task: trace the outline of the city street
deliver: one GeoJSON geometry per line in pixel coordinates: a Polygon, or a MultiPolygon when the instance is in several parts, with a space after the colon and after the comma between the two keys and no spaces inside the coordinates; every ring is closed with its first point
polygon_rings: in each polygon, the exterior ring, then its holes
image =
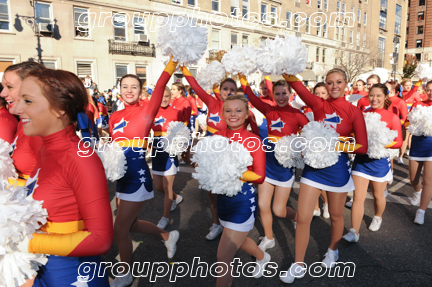
{"type": "MultiPolygon", "coordinates": [[[[369,191],[365,205],[365,213],[360,232],[360,242],[350,243],[342,240],[339,246],[339,262],[353,262],[356,270],[346,271],[341,278],[329,277],[329,273],[315,269],[315,276],[323,275],[319,278],[306,275],[303,279],[294,281],[295,286],[311,284],[315,286],[389,286],[428,286],[432,280],[432,247],[430,239],[432,235],[432,218],[431,205],[426,213],[424,226],[420,226],[413,223],[417,208],[408,203],[413,191],[408,180],[408,160],[405,156],[405,165],[394,164],[394,181],[390,187],[381,229],[374,233],[367,229],[374,215],[372,196],[369,191]]],[[[213,221],[208,197],[205,191],[199,189],[197,180],[192,178],[193,168],[182,165],[175,181],[174,190],[185,198],[172,213],[167,231],[179,230],[180,238],[177,244],[177,252],[171,263],[167,258],[166,248],[160,240],[148,235],[132,234],[134,245],[134,261],[139,263],[140,273],[135,270],[134,274],[139,274],[144,277],[136,278],[131,286],[216,286],[216,279],[209,274],[201,278],[200,273],[204,272],[203,268],[192,270],[196,277],[191,277],[191,270],[184,277],[176,277],[173,271],[170,282],[171,269],[167,272],[163,266],[169,266],[180,273],[179,262],[185,262],[192,268],[193,257],[198,257],[202,268],[207,263],[209,269],[216,260],[219,238],[209,242],[205,238],[213,221]],[[172,265],[164,265],[165,261],[172,265]]],[[[233,286],[281,286],[285,285],[279,280],[279,272],[287,270],[293,261],[295,231],[290,220],[274,218],[273,227],[277,246],[266,251],[272,256],[271,261],[277,263],[277,273],[271,277],[249,278],[243,275],[233,280],[233,286]]],[[[330,241],[330,220],[315,216],[311,225],[311,235],[305,261],[309,265],[322,260],[330,241]]],[[[139,217],[157,224],[163,213],[163,195],[155,190],[155,197],[144,205],[139,217]]],[[[259,243],[259,237],[264,235],[259,216],[255,222],[255,227],[248,235],[259,243]]],[[[296,210],[299,185],[298,176],[288,203],[296,210]]],[[[119,258],[116,242],[109,253],[104,257],[104,261],[116,263],[119,258]]],[[[242,265],[256,260],[240,249],[236,254],[242,265]]],[[[351,226],[350,209],[344,208],[345,234],[351,226]]],[[[115,184],[109,184],[111,202],[115,215],[115,184]]]]}

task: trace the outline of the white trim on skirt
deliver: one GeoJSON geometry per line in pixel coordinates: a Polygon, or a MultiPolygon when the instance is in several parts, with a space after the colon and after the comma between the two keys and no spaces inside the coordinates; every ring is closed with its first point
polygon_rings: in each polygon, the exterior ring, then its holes
{"type": "Polygon", "coordinates": [[[371,181],[378,182],[387,182],[393,179],[393,174],[391,168],[388,173],[383,177],[376,177],[357,171],[352,171],[352,175],[354,175],[367,179],[371,181]]]}
{"type": "Polygon", "coordinates": [[[136,192],[128,194],[129,193],[122,193],[116,192],[116,197],[119,199],[127,201],[136,202],[142,202],[153,198],[154,197],[154,193],[153,191],[149,192],[146,189],[143,183],[141,186],[136,192]]]}
{"type": "Polygon", "coordinates": [[[409,156],[409,160],[417,161],[421,162],[428,161],[432,161],[432,157],[415,157],[409,156]]]}
{"type": "Polygon", "coordinates": [[[331,192],[341,193],[348,192],[355,190],[355,187],[351,175],[347,184],[341,187],[330,186],[313,181],[304,177],[301,178],[300,182],[319,189],[331,192]]]}
{"type": "Polygon", "coordinates": [[[292,188],[294,184],[294,180],[295,178],[294,173],[293,175],[288,181],[284,182],[275,180],[268,177],[265,178],[265,182],[267,182],[275,186],[279,186],[283,187],[292,188]]]}
{"type": "Polygon", "coordinates": [[[152,173],[155,175],[163,176],[176,175],[178,173],[179,169],[179,167],[176,167],[174,163],[173,163],[169,169],[165,171],[156,171],[152,169],[152,173]]]}
{"type": "Polygon", "coordinates": [[[224,228],[227,228],[236,231],[244,232],[248,232],[254,228],[255,217],[253,212],[250,217],[246,222],[242,223],[234,223],[227,221],[221,220],[219,217],[219,220],[221,224],[224,228]]]}

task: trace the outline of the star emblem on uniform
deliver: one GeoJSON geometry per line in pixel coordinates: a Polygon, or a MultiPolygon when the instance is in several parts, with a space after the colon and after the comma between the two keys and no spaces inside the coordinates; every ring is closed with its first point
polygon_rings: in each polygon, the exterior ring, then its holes
{"type": "Polygon", "coordinates": [[[208,122],[212,122],[214,124],[218,124],[220,121],[219,113],[215,113],[215,114],[210,113],[209,117],[208,118],[208,122]]]}
{"type": "Polygon", "coordinates": [[[166,120],[163,116],[159,116],[161,117],[155,118],[154,123],[155,126],[163,126],[163,125],[166,121],[166,120]]]}
{"type": "Polygon", "coordinates": [[[146,172],[142,169],[141,169],[137,172],[141,175],[144,175],[145,173],[146,172]]]}
{"type": "Polygon", "coordinates": [[[139,156],[138,158],[140,159],[144,159],[144,156],[139,156]]]}
{"type": "Polygon", "coordinates": [[[29,178],[26,182],[25,187],[28,189],[27,194],[28,195],[33,194],[34,190],[38,187],[37,181],[38,183],[38,179],[40,168],[39,168],[34,176],[29,178]]]}
{"type": "Polygon", "coordinates": [[[124,128],[126,127],[129,121],[125,121],[123,117],[118,123],[114,124],[113,133],[111,134],[115,134],[117,132],[122,132],[122,133],[124,132],[124,128]]]}
{"type": "Polygon", "coordinates": [[[346,163],[348,167],[350,166],[350,162],[349,159],[346,163]]]}
{"type": "Polygon", "coordinates": [[[324,119],[323,120],[325,124],[328,124],[334,128],[336,128],[338,124],[340,124],[342,120],[342,118],[334,112],[333,114],[326,114],[326,118],[324,119]]]}
{"type": "Polygon", "coordinates": [[[254,197],[249,199],[251,202],[251,204],[255,202],[255,198],[254,197]]]}
{"type": "Polygon", "coordinates": [[[137,152],[141,155],[145,153],[146,152],[142,149],[141,149],[137,152]]]}
{"type": "Polygon", "coordinates": [[[77,281],[71,284],[71,286],[82,287],[88,287],[88,284],[87,283],[89,279],[89,276],[78,276],[77,279],[77,281]]]}
{"type": "Polygon", "coordinates": [[[174,163],[174,159],[172,158],[170,159],[171,163],[174,163]]]}
{"type": "Polygon", "coordinates": [[[141,177],[139,178],[141,183],[144,183],[146,178],[145,177],[141,177]]]}
{"type": "Polygon", "coordinates": [[[271,121],[271,125],[270,126],[271,130],[276,130],[280,132],[281,132],[281,129],[284,128],[285,124],[281,119],[282,118],[279,118],[275,121],[271,121]]]}
{"type": "Polygon", "coordinates": [[[251,208],[251,212],[254,212],[256,208],[255,206],[251,206],[253,207],[249,207],[251,208]]]}
{"type": "Polygon", "coordinates": [[[250,191],[252,192],[250,193],[254,193],[255,191],[254,187],[251,187],[250,191]]]}

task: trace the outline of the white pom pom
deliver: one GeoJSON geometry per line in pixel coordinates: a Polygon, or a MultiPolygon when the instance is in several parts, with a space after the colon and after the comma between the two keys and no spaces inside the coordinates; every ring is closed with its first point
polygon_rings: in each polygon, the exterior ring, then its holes
{"type": "Polygon", "coordinates": [[[336,152],[330,145],[330,143],[334,143],[339,136],[335,129],[321,122],[312,121],[308,123],[303,129],[301,135],[306,141],[306,148],[302,151],[304,158],[304,163],[314,168],[320,169],[328,167],[333,165],[337,162],[339,158],[340,152],[336,152]]]}
{"type": "Polygon", "coordinates": [[[107,179],[111,181],[115,181],[121,178],[125,175],[127,168],[127,164],[126,157],[122,149],[118,143],[112,142],[113,143],[100,144],[98,148],[95,150],[102,162],[104,167],[107,179]]]}
{"type": "Polygon", "coordinates": [[[366,84],[367,80],[367,79],[372,73],[370,72],[368,73],[361,74],[357,77],[357,81],[359,80],[363,80],[366,84]]]}
{"type": "Polygon", "coordinates": [[[350,102],[354,105],[357,105],[357,103],[360,99],[364,97],[364,96],[357,94],[346,95],[346,100],[350,102]]]}
{"type": "Polygon", "coordinates": [[[301,37],[296,37],[292,35],[285,34],[283,38],[278,36],[273,40],[268,40],[266,44],[259,47],[257,51],[257,66],[264,75],[269,75],[276,74],[274,75],[289,74],[294,75],[302,72],[306,69],[307,55],[307,49],[302,43],[301,37]]]}
{"type": "Polygon", "coordinates": [[[425,82],[432,80],[432,67],[429,66],[429,64],[419,64],[414,72],[414,75],[419,79],[424,81],[425,82]]]}
{"type": "Polygon", "coordinates": [[[385,146],[392,143],[397,136],[397,131],[391,130],[386,127],[386,123],[381,121],[381,115],[377,113],[371,112],[369,113],[365,113],[364,117],[366,125],[368,142],[368,148],[367,155],[372,159],[379,159],[383,158],[390,157],[390,149],[385,148],[385,146]]]}
{"type": "Polygon", "coordinates": [[[240,192],[243,184],[240,179],[242,175],[252,163],[252,158],[249,152],[240,144],[236,142],[229,144],[227,138],[218,135],[210,137],[206,137],[197,144],[194,148],[195,153],[192,159],[192,161],[197,163],[196,172],[192,176],[198,180],[200,188],[210,191],[215,194],[223,194],[229,196],[233,196],[240,192]]]}
{"type": "Polygon", "coordinates": [[[13,160],[11,159],[10,154],[12,153],[13,149],[8,142],[7,142],[0,138],[0,188],[5,188],[9,185],[8,182],[8,178],[17,178],[18,176],[16,172],[15,168],[13,164],[13,160]]]}
{"type": "Polygon", "coordinates": [[[408,132],[416,136],[424,136],[428,137],[432,136],[432,106],[426,107],[419,105],[411,110],[408,115],[408,119],[410,123],[408,128],[408,132]]]}
{"type": "Polygon", "coordinates": [[[387,70],[388,69],[382,68],[376,68],[370,73],[373,74],[378,75],[380,78],[380,82],[383,83],[387,82],[389,78],[389,74],[387,70]]]}
{"type": "Polygon", "coordinates": [[[388,149],[389,154],[389,158],[391,159],[399,157],[399,149],[388,149]]]}
{"type": "Polygon", "coordinates": [[[204,114],[202,114],[197,117],[197,118],[199,126],[202,128],[207,126],[207,116],[204,114]]]}
{"type": "Polygon", "coordinates": [[[197,75],[197,81],[201,87],[205,90],[212,89],[214,84],[218,83],[222,80],[225,75],[225,70],[223,66],[220,62],[215,60],[203,68],[200,69],[197,75]]]}
{"type": "Polygon", "coordinates": [[[296,108],[297,109],[302,109],[305,105],[306,107],[306,105],[298,95],[296,95],[293,102],[291,103],[292,107],[296,108]]]}
{"type": "Polygon", "coordinates": [[[188,147],[191,136],[190,130],[185,126],[183,122],[177,121],[173,122],[170,122],[168,126],[166,140],[163,141],[164,145],[163,150],[173,156],[174,155],[176,156],[186,151],[188,147]]]}
{"type": "Polygon", "coordinates": [[[238,74],[249,75],[257,71],[256,60],[256,52],[255,48],[247,45],[243,47],[236,45],[224,55],[221,62],[226,71],[231,74],[238,74]]]}
{"type": "Polygon", "coordinates": [[[163,56],[173,56],[173,62],[179,61],[179,66],[196,65],[198,61],[203,55],[207,47],[207,28],[197,25],[196,24],[196,20],[181,16],[170,16],[164,19],[163,26],[160,27],[158,31],[157,46],[161,48],[161,52],[163,56]]]}
{"type": "Polygon", "coordinates": [[[296,168],[304,169],[304,162],[301,153],[301,147],[297,147],[295,143],[298,136],[295,134],[291,134],[293,135],[283,137],[276,142],[274,153],[275,153],[275,157],[281,165],[282,165],[286,168],[296,167],[296,168]]]}

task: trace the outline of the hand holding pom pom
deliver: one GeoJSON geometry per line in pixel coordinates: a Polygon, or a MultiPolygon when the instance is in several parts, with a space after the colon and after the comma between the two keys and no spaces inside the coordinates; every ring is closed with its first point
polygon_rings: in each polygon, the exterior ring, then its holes
{"type": "Polygon", "coordinates": [[[386,127],[386,123],[381,121],[381,115],[373,112],[369,112],[364,114],[366,126],[368,142],[368,149],[367,154],[370,158],[375,159],[379,159],[383,158],[390,157],[391,153],[385,146],[391,143],[397,136],[397,131],[393,131],[386,127]]]}
{"type": "Polygon", "coordinates": [[[304,162],[301,153],[302,150],[300,141],[298,141],[298,136],[294,134],[289,136],[285,136],[278,140],[276,144],[274,152],[275,152],[275,157],[281,165],[282,165],[286,168],[297,167],[295,168],[304,169],[304,162]]]}
{"type": "Polygon", "coordinates": [[[164,145],[163,150],[168,153],[172,156],[176,156],[186,151],[188,147],[190,139],[191,139],[190,130],[185,126],[183,122],[176,121],[178,122],[170,122],[168,126],[167,132],[167,136],[164,141],[164,145]]]}

